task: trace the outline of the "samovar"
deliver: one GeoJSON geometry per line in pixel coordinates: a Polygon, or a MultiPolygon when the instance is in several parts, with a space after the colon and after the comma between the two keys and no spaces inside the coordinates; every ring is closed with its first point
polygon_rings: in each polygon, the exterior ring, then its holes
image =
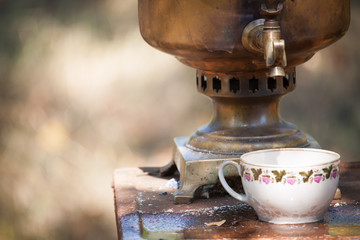
{"type": "MultiPolygon", "coordinates": [[[[180,62],[197,69],[196,78],[197,90],[211,99],[214,106],[213,117],[207,125],[200,127],[191,137],[178,137],[174,139],[174,152],[172,161],[162,169],[162,174],[167,174],[177,168],[180,173],[180,188],[174,195],[174,203],[188,203],[193,199],[195,191],[201,186],[214,184],[218,181],[217,168],[224,160],[237,159],[245,152],[262,149],[293,147],[305,147],[320,148],[319,144],[310,135],[303,132],[294,125],[283,120],[279,112],[279,105],[282,97],[295,89],[297,81],[295,67],[307,61],[319,50],[331,44],[343,36],[348,28],[350,20],[350,0],[177,0],[163,0],[159,1],[147,0],[138,0],[139,21],[141,33],[146,42],[157,49],[175,56],[180,62]]],[[[226,176],[233,176],[237,173],[229,170],[226,176]]]]}

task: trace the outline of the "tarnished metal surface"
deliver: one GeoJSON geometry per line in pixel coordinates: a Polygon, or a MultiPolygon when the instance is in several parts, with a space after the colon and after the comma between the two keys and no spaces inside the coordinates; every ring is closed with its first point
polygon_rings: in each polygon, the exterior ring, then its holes
{"type": "MultiPolygon", "coordinates": [[[[259,0],[208,0],[204,1],[194,0],[184,0],[180,1],[166,0],[159,1],[147,0],[139,0],[139,23],[142,36],[150,45],[160,50],[176,56],[183,63],[197,69],[219,72],[240,72],[267,71],[263,57],[245,50],[241,42],[242,33],[246,25],[254,20],[262,18],[259,10],[261,6],[259,0]]],[[[285,0],[283,4],[283,9],[279,16],[282,38],[286,43],[286,53],[289,67],[296,66],[310,59],[315,52],[329,45],[344,35],[348,28],[350,20],[350,0],[285,0]]]]}
{"type": "Polygon", "coordinates": [[[251,239],[270,238],[309,239],[360,238],[360,181],[359,177],[360,171],[360,164],[342,165],[341,172],[340,186],[342,193],[342,199],[333,201],[325,217],[324,221],[315,223],[291,225],[278,225],[262,222],[258,220],[254,211],[250,206],[243,204],[228,196],[220,196],[209,199],[198,199],[189,205],[173,205],[171,194],[175,191],[166,187],[168,179],[152,176],[151,172],[157,173],[159,169],[150,169],[142,170],[138,168],[128,169],[119,169],[114,172],[114,185],[116,218],[118,229],[119,239],[203,239],[244,238],[251,239]],[[224,224],[220,226],[206,226],[206,223],[215,222],[225,220],[224,224]]]}

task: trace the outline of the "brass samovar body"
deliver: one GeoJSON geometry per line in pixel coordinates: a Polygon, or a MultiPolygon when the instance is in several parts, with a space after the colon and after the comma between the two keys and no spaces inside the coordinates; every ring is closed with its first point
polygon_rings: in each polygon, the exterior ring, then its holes
{"type": "MultiPolygon", "coordinates": [[[[208,124],[201,127],[190,137],[179,137],[174,139],[174,153],[172,163],[163,172],[175,167],[179,170],[181,186],[175,195],[175,203],[186,203],[191,201],[197,188],[203,185],[215,184],[218,180],[217,166],[226,160],[239,158],[245,152],[261,149],[291,147],[321,147],[310,135],[304,133],[295,126],[283,120],[279,113],[279,104],[282,97],[295,89],[297,81],[295,67],[307,61],[319,50],[331,44],[343,36],[348,28],[350,20],[350,0],[344,0],[163,0],[159,1],[147,0],[138,0],[140,31],[146,42],[159,50],[173,55],[181,62],[196,69],[196,85],[199,92],[209,97],[214,105],[214,116],[208,124]]],[[[231,176],[237,173],[229,171],[226,175],[231,176]]]]}

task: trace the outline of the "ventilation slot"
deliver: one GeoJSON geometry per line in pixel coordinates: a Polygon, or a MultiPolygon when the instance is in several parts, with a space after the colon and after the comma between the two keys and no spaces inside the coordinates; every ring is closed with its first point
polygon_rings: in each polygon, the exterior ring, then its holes
{"type": "Polygon", "coordinates": [[[283,77],[283,88],[288,89],[289,87],[289,76],[287,73],[285,77],[283,77]]]}
{"type": "Polygon", "coordinates": [[[267,87],[272,93],[276,88],[276,79],[271,77],[269,78],[267,78],[267,87]]]}
{"type": "Polygon", "coordinates": [[[252,79],[249,79],[249,92],[250,90],[253,94],[254,93],[259,90],[258,82],[258,78],[257,80],[254,76],[252,79]]]}
{"type": "Polygon", "coordinates": [[[203,91],[205,91],[207,87],[207,79],[205,75],[202,75],[201,78],[201,87],[203,91]]]}
{"type": "Polygon", "coordinates": [[[229,84],[230,82],[230,91],[236,94],[237,91],[240,91],[240,84],[239,79],[235,78],[231,78],[229,84]]]}
{"type": "Polygon", "coordinates": [[[218,77],[217,75],[216,77],[212,79],[213,90],[216,91],[217,94],[221,89],[221,81],[218,77]]]}

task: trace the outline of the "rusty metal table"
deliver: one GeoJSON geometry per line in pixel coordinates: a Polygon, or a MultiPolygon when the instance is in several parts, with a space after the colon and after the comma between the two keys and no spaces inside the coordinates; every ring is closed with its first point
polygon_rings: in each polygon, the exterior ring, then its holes
{"type": "Polygon", "coordinates": [[[278,225],[259,221],[253,209],[246,204],[241,203],[229,196],[223,196],[207,199],[196,199],[192,204],[182,205],[174,205],[172,194],[176,189],[167,188],[168,178],[161,178],[156,176],[157,168],[128,168],[115,170],[113,182],[116,220],[119,239],[239,239],[243,238],[252,239],[360,239],[360,163],[344,163],[341,167],[340,187],[342,194],[341,200],[333,200],[323,222],[288,225],[278,225]],[[207,224],[219,221],[225,222],[220,226],[207,226],[207,224]]]}

